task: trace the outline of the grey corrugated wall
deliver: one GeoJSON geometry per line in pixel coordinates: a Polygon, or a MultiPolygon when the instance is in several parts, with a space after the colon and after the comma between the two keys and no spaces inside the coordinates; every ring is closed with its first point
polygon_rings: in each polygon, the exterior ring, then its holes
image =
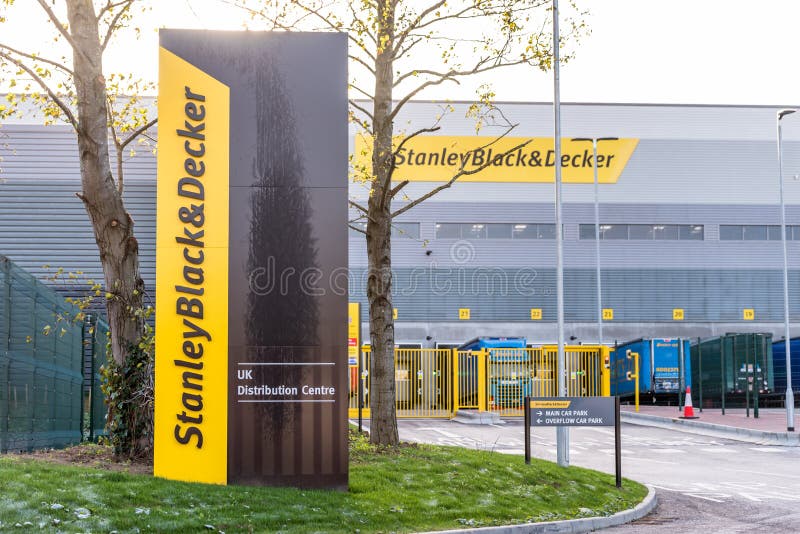
{"type": "MultiPolygon", "coordinates": [[[[704,224],[704,242],[602,242],[604,305],[615,309],[615,321],[670,322],[672,307],[685,308],[686,324],[708,322],[741,323],[741,307],[755,307],[758,321],[780,322],[780,246],[778,242],[719,242],[719,224],[774,224],[778,223],[776,163],[774,137],[774,109],[767,107],[604,105],[564,105],[564,124],[567,135],[614,135],[641,139],[618,183],[601,187],[601,220],[611,223],[704,224]]],[[[394,239],[394,261],[398,276],[395,300],[402,321],[453,323],[458,307],[471,307],[474,321],[525,324],[531,306],[544,308],[544,322],[554,319],[553,240],[435,240],[435,222],[553,222],[552,184],[494,183],[462,183],[402,216],[403,220],[421,223],[420,240],[394,239]],[[532,293],[490,292],[485,287],[506,280],[510,288],[518,275],[534,288],[532,293]],[[440,295],[429,288],[449,280],[451,290],[440,295]],[[458,291],[459,276],[479,289],[458,291]],[[413,278],[418,289],[408,289],[413,278]]],[[[83,270],[85,278],[102,279],[95,244],[85,212],[75,193],[80,190],[77,151],[73,132],[68,127],[46,127],[29,124],[5,124],[0,131],[0,251],[42,279],[61,266],[68,271],[83,270]]],[[[578,224],[592,222],[592,186],[567,184],[565,190],[566,319],[589,323],[594,320],[594,242],[578,240],[578,224]]],[[[134,157],[126,155],[125,201],[136,223],[146,287],[154,288],[155,210],[155,157],[143,146],[134,157]]],[[[800,129],[786,128],[786,151],[788,222],[800,224],[800,168],[800,129]]],[[[549,136],[551,108],[548,104],[509,104],[506,115],[521,123],[515,135],[549,136]]],[[[362,275],[367,260],[361,237],[350,237],[353,300],[364,301],[362,275]]],[[[431,103],[413,104],[399,121],[410,128],[423,124],[439,106],[431,103]]],[[[800,242],[789,242],[792,295],[800,295],[800,242]]],[[[472,121],[459,117],[462,105],[457,113],[445,120],[443,134],[473,135],[472,121]]],[[[412,197],[434,186],[420,182],[405,189],[412,197]]],[[[364,198],[363,187],[352,185],[351,197],[364,198]]],[[[792,315],[800,320],[800,305],[793,298],[792,315]]]]}

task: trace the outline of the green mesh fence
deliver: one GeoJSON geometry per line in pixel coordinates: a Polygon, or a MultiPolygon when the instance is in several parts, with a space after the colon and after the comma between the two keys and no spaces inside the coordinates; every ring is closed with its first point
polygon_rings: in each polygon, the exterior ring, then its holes
{"type": "Polygon", "coordinates": [[[84,437],[89,440],[94,441],[101,436],[105,435],[105,428],[107,409],[101,388],[102,382],[100,374],[100,367],[106,363],[107,343],[109,328],[106,322],[95,316],[88,316],[84,326],[84,375],[86,379],[84,385],[84,437]]]}
{"type": "Polygon", "coordinates": [[[83,326],[68,320],[57,321],[58,316],[74,316],[76,310],[53,291],[4,257],[0,256],[0,452],[64,446],[81,441],[82,416],[81,411],[81,394],[83,375],[81,366],[83,326]]]}

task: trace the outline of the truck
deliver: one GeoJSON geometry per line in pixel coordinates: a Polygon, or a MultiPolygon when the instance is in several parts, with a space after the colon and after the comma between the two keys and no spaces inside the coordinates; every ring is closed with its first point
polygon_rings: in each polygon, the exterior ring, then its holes
{"type": "Polygon", "coordinates": [[[643,338],[630,341],[616,346],[611,356],[611,394],[623,397],[635,395],[635,381],[629,376],[635,374],[634,357],[628,358],[628,351],[639,354],[639,368],[638,379],[640,395],[652,396],[654,402],[660,399],[678,399],[680,394],[685,393],[686,387],[691,387],[691,340],[679,338],[643,338]]]}

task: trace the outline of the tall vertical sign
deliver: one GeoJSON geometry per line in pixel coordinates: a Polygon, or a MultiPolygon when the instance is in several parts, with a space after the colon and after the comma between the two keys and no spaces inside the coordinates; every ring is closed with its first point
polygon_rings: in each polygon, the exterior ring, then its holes
{"type": "Polygon", "coordinates": [[[155,475],[173,479],[214,483],[346,488],[348,467],[347,426],[348,367],[347,236],[347,136],[346,39],[343,34],[227,32],[161,30],[160,66],[157,249],[155,475]]]}

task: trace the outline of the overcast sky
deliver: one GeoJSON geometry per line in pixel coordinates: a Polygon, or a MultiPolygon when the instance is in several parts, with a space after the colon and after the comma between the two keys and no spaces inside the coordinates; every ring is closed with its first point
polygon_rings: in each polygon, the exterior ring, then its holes
{"type": "MultiPolygon", "coordinates": [[[[604,102],[795,105],[800,104],[800,62],[796,60],[800,41],[800,0],[577,0],[591,12],[587,20],[592,32],[581,44],[575,60],[562,68],[561,95],[563,101],[604,102]]],[[[203,28],[222,27],[235,30],[241,23],[238,15],[230,16],[227,8],[213,0],[171,0],[156,8],[153,15],[167,25],[203,28]]],[[[552,75],[529,70],[494,80],[499,100],[530,101],[551,101],[553,97],[552,75]]],[[[472,90],[449,87],[433,96],[470,99],[472,90]]],[[[566,8],[567,0],[561,0],[562,9],[566,8]]]]}
{"type": "MultiPolygon", "coordinates": [[[[800,105],[800,64],[797,59],[800,0],[578,0],[581,6],[591,10],[587,20],[592,33],[582,41],[575,60],[562,68],[561,99],[566,102],[606,102],[788,105],[800,105]]],[[[157,26],[240,30],[243,20],[242,13],[219,0],[152,0],[154,7],[141,26],[145,29],[141,42],[125,40],[111,50],[105,61],[110,70],[127,70],[155,80],[157,70],[157,26]]],[[[527,101],[553,101],[552,76],[529,68],[493,78],[498,100],[527,101]]],[[[0,40],[41,50],[43,36],[31,28],[44,26],[36,23],[40,10],[33,0],[20,0],[16,5],[0,40]]],[[[473,88],[449,86],[427,94],[426,98],[472,99],[473,88]]],[[[562,9],[566,9],[567,0],[561,0],[562,9]]]]}

